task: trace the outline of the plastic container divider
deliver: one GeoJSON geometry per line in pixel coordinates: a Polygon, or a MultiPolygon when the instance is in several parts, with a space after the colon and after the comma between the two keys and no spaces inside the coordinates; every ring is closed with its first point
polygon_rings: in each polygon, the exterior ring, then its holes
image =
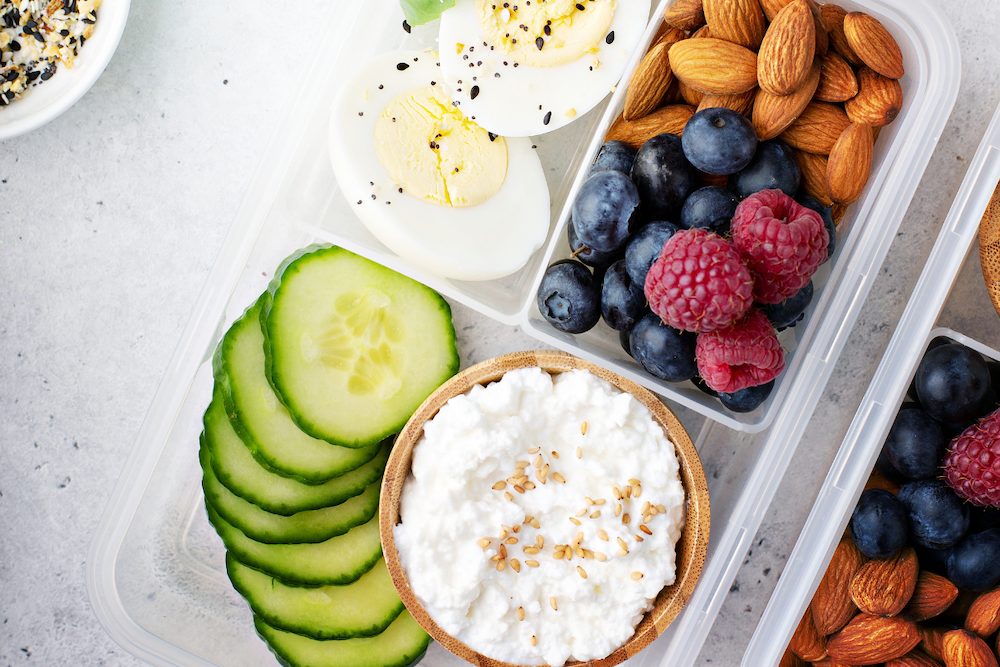
{"type": "MultiPolygon", "coordinates": [[[[938,334],[953,338],[995,359],[1000,357],[995,350],[949,328],[935,328],[963,266],[978,265],[978,258],[971,256],[981,217],[1000,180],[1000,113],[998,109],[974,158],[925,267],[884,356],[874,376],[761,619],[744,656],[743,665],[752,666],[776,663],[818,586],[877,458],[900,405],[929,341],[938,334]]],[[[987,301],[978,305],[992,310],[987,301]]],[[[973,275],[970,280],[983,280],[973,275]]]]}
{"type": "MultiPolygon", "coordinates": [[[[88,591],[99,619],[118,643],[150,663],[167,665],[262,664],[271,656],[254,636],[248,609],[226,580],[220,543],[203,515],[196,450],[201,415],[211,394],[210,356],[223,330],[260,291],[281,259],[297,248],[317,240],[337,243],[428,284],[452,300],[507,324],[519,320],[533,300],[532,282],[543,269],[544,249],[516,279],[488,284],[456,283],[421,274],[379,245],[355,218],[335,186],[326,154],[326,126],[338,67],[348,67],[374,51],[433,42],[430,30],[415,28],[409,37],[389,17],[398,15],[397,0],[378,0],[347,6],[333,18],[288,117],[256,173],[225,244],[160,385],[96,536],[87,561],[88,591]]],[[[898,121],[883,132],[877,171],[864,204],[855,206],[829,285],[821,293],[795,359],[799,372],[787,376],[782,391],[796,398],[795,405],[770,408],[774,428],[758,437],[744,431],[755,429],[726,417],[732,429],[711,421],[702,429],[703,414],[719,420],[721,408],[704,406],[669,388],[665,393],[698,413],[686,419],[710,476],[715,532],[701,581],[686,609],[664,636],[630,662],[637,666],[693,664],[790,457],[832,369],[836,357],[943,126],[957,93],[958,57],[953,35],[940,27],[945,19],[924,0],[907,3],[905,14],[884,0],[844,3],[882,16],[901,40],[910,70],[907,82],[910,103],[898,121]],[[883,224],[860,224],[863,218],[883,224]]],[[[572,125],[537,141],[553,194],[553,215],[559,215],[599,142],[598,122],[609,122],[611,111],[601,106],[572,125]]],[[[459,664],[439,646],[428,653],[426,665],[459,664]]],[[[475,325],[476,315],[456,307],[458,324],[475,325]]],[[[491,341],[475,354],[502,352],[505,341],[491,341]]],[[[614,355],[597,357],[598,362],[615,368],[614,355]]]]}

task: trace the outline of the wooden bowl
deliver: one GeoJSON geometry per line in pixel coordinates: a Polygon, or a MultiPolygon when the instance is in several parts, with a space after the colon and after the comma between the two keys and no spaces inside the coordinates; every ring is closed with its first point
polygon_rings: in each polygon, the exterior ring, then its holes
{"type": "Polygon", "coordinates": [[[631,638],[607,657],[582,664],[598,667],[612,667],[634,656],[665,631],[689,599],[700,576],[708,548],[710,525],[710,510],[708,488],[700,459],[689,436],[674,414],[650,391],[610,371],[565,353],[550,351],[527,351],[494,358],[464,370],[443,385],[425,401],[407,423],[397,439],[386,467],[380,498],[380,528],[384,557],[396,588],[408,611],[433,639],[457,656],[482,667],[515,667],[507,663],[484,656],[447,633],[435,622],[417,599],[402,568],[394,540],[394,528],[399,522],[399,506],[402,489],[410,470],[414,446],[422,438],[424,424],[451,398],[469,391],[472,387],[497,381],[510,370],[536,366],[552,374],[584,368],[624,392],[629,393],[649,409],[676,447],[680,477],[685,494],[685,524],[677,547],[676,582],[659,592],[653,607],[640,622],[631,638]]]}
{"type": "Polygon", "coordinates": [[[980,257],[981,265],[988,293],[996,311],[1000,315],[1000,185],[998,185],[981,219],[979,230],[980,257]]]}

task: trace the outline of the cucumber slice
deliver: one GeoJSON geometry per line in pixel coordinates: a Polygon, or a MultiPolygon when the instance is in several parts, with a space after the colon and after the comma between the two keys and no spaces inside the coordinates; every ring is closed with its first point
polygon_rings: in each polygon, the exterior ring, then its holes
{"type": "Polygon", "coordinates": [[[355,449],[336,446],[308,436],[297,427],[267,382],[263,349],[264,337],[260,327],[261,299],[231,326],[218,347],[213,364],[216,382],[222,391],[226,409],[235,430],[261,464],[279,474],[295,478],[307,483],[320,483],[359,467],[378,454],[378,446],[355,449]]]}
{"type": "Polygon", "coordinates": [[[316,543],[344,533],[356,526],[365,523],[374,516],[378,506],[380,482],[370,483],[361,494],[331,507],[301,512],[288,516],[284,516],[268,512],[234,494],[219,482],[211,466],[211,460],[207,447],[203,445],[199,454],[203,473],[203,490],[208,501],[223,519],[255,541],[272,544],[281,543],[316,543]]]}
{"type": "Polygon", "coordinates": [[[380,634],[397,618],[403,607],[383,559],[351,585],[310,588],[288,586],[269,576],[242,564],[227,553],[226,564],[230,579],[236,589],[248,602],[254,613],[272,627],[319,640],[369,637],[380,634]]]}
{"type": "Polygon", "coordinates": [[[255,615],[254,622],[258,633],[267,643],[281,664],[291,667],[405,667],[414,663],[422,657],[430,642],[430,638],[405,609],[386,630],[375,637],[320,641],[276,629],[255,615]]]}
{"type": "Polygon", "coordinates": [[[377,516],[341,535],[319,543],[309,544],[265,544],[252,540],[223,519],[210,504],[206,503],[209,520],[232,555],[242,563],[259,570],[287,584],[305,586],[342,585],[354,582],[373,567],[382,555],[377,516]]]}
{"type": "Polygon", "coordinates": [[[273,473],[260,466],[234,430],[224,409],[221,397],[217,391],[204,417],[204,442],[211,456],[211,465],[219,481],[235,494],[269,512],[287,516],[300,512],[333,506],[362,493],[368,485],[379,479],[384,469],[391,446],[388,442],[383,444],[377,456],[359,468],[319,485],[308,485],[273,473]]]}
{"type": "Polygon", "coordinates": [[[336,246],[312,246],[290,257],[279,269],[269,288],[272,297],[263,303],[262,318],[268,379],[298,426],[314,437],[351,446],[370,445],[398,432],[423,400],[459,368],[450,307],[437,293],[415,281],[336,246]]]}

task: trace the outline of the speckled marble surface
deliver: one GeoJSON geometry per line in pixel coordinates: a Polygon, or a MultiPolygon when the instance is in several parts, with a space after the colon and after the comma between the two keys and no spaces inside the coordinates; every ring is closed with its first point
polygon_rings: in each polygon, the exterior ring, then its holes
{"type": "MultiPolygon", "coordinates": [[[[106,636],[90,609],[84,582],[85,552],[195,299],[199,293],[251,175],[296,83],[299,55],[317,35],[322,21],[294,20],[289,29],[275,30],[273,12],[246,11],[246,2],[177,0],[170,3],[135,3],[120,51],[96,87],[66,115],[31,135],[0,144],[0,198],[6,204],[0,228],[0,276],[6,287],[0,295],[0,462],[0,665],[139,664],[106,636]]],[[[774,505],[711,633],[701,659],[702,664],[736,665],[870,376],[886,344],[998,98],[1000,9],[993,0],[956,0],[948,5],[964,58],[962,90],[955,111],[835,373],[778,497],[798,500],[774,505]]],[[[512,332],[498,342],[499,324],[480,322],[464,336],[467,358],[501,347],[532,346],[531,340],[512,332]]],[[[333,12],[328,1],[307,0],[296,4],[294,18],[333,12]]]]}

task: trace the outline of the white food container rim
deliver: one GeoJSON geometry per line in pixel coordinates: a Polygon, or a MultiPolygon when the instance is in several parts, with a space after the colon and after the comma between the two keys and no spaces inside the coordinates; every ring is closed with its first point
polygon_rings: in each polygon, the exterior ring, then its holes
{"type": "Polygon", "coordinates": [[[748,666],[776,663],[818,586],[872,469],[929,341],[938,336],[948,337],[964,344],[995,360],[1000,360],[1000,352],[953,330],[934,326],[977,235],[981,217],[1000,180],[1000,110],[999,106],[967,173],[895,332],[862,401],[745,653],[743,664],[748,666]]]}
{"type": "MultiPolygon", "coordinates": [[[[114,640],[142,659],[157,665],[207,665],[214,664],[139,625],[130,615],[119,592],[116,569],[123,543],[167,443],[167,437],[214,339],[218,339],[220,321],[270,209],[271,196],[292,164],[295,146],[303,138],[306,112],[322,102],[317,88],[304,85],[290,103],[290,112],[249,184],[246,195],[217,260],[162,379],[91,546],[86,565],[88,593],[97,616],[114,640]]],[[[762,451],[741,491],[730,521],[715,533],[701,581],[685,611],[658,642],[666,647],[658,664],[693,665],[725,596],[821,393],[836,356],[832,347],[810,354],[790,392],[803,391],[805,398],[795,411],[785,410],[775,421],[764,442],[754,443],[762,451]]],[[[957,94],[959,66],[957,43],[941,13],[926,0],[914,0],[905,7],[910,34],[923,62],[933,64],[927,79],[916,82],[936,104],[920,118],[926,132],[911,146],[896,148],[921,172],[937,140],[957,94]]],[[[349,30],[363,14],[363,3],[354,3],[339,11],[330,21],[349,30]]],[[[852,276],[860,283],[876,271],[885,251],[855,261],[865,270],[852,276]]],[[[303,80],[314,80],[344,48],[340,41],[322,61],[317,58],[303,80]]],[[[704,429],[698,439],[699,449],[728,427],[716,422],[704,429]]],[[[884,0],[869,0],[862,7],[899,16],[900,11],[884,0]]],[[[881,199],[899,199],[885,210],[892,211],[908,202],[916,182],[900,196],[897,192],[881,199]]],[[[857,291],[831,290],[850,302],[864,299],[857,291]]],[[[874,239],[887,246],[895,231],[888,229],[874,239]]],[[[483,312],[481,308],[441,288],[446,295],[483,312]]],[[[848,331],[838,331],[832,342],[842,345],[848,331]]],[[[662,1],[659,11],[671,3],[662,1]]],[[[845,6],[862,6],[848,1],[845,6]]]]}

